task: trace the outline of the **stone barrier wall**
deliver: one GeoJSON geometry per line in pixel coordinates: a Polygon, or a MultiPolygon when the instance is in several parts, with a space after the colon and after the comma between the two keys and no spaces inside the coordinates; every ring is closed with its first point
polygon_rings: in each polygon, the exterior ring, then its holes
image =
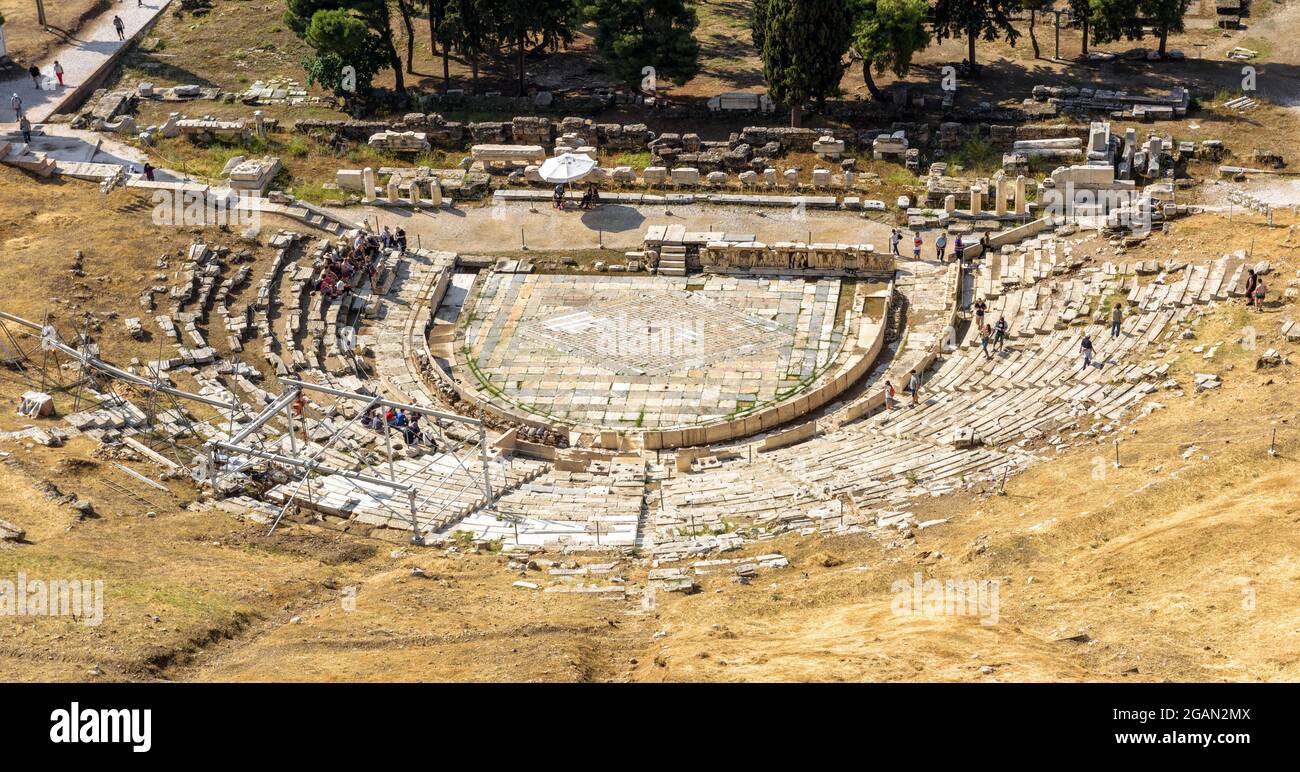
{"type": "Polygon", "coordinates": [[[796,419],[833,401],[870,370],[883,347],[890,305],[887,301],[869,348],[851,355],[835,377],[820,387],[788,401],[769,406],[745,416],[694,427],[651,431],[640,433],[646,450],[655,450],[707,445],[724,442],[761,433],[796,419]]]}
{"type": "Polygon", "coordinates": [[[758,242],[711,242],[699,251],[700,264],[706,270],[717,272],[742,271],[752,269],[766,269],[789,270],[820,269],[841,271],[892,272],[894,268],[892,256],[886,253],[877,253],[871,244],[808,244],[800,242],[780,242],[770,245],[758,242]]]}

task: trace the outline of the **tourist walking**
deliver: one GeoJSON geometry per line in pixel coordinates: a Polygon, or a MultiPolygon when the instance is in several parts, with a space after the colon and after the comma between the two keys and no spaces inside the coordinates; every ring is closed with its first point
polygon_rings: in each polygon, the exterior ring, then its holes
{"type": "Polygon", "coordinates": [[[1253,268],[1248,268],[1247,272],[1245,288],[1246,301],[1249,306],[1253,303],[1254,291],[1259,282],[1259,278],[1253,268]]]}
{"type": "Polygon", "coordinates": [[[40,90],[40,70],[36,65],[32,65],[27,72],[32,79],[36,90],[40,90]]]}
{"type": "Polygon", "coordinates": [[[884,393],[884,402],[887,412],[892,412],[895,404],[895,389],[890,381],[886,380],[884,384],[883,395],[884,393]]]}
{"type": "Polygon", "coordinates": [[[1005,318],[1005,316],[1001,316],[994,327],[994,347],[999,353],[1004,349],[1006,336],[1009,328],[1009,324],[1005,318]]]}
{"type": "Polygon", "coordinates": [[[908,380],[906,390],[910,394],[912,407],[918,405],[920,385],[920,379],[915,370],[909,370],[908,380]]]}
{"type": "Polygon", "coordinates": [[[923,241],[919,232],[914,233],[913,246],[913,251],[914,259],[919,260],[921,259],[921,253],[923,241]]]}
{"type": "Polygon", "coordinates": [[[1087,369],[1092,365],[1094,349],[1090,334],[1085,334],[1080,345],[1080,352],[1082,356],[1082,369],[1087,369]]]}
{"type": "Polygon", "coordinates": [[[959,264],[963,262],[964,258],[964,243],[961,234],[958,234],[955,239],[954,246],[954,255],[955,259],[959,264]]]}
{"type": "Polygon", "coordinates": [[[403,228],[397,226],[394,236],[397,247],[400,253],[404,254],[407,250],[407,235],[403,228]]]}
{"type": "Polygon", "coordinates": [[[1257,310],[1262,311],[1267,289],[1265,282],[1260,278],[1254,290],[1254,305],[1257,310]]]}
{"type": "Polygon", "coordinates": [[[936,259],[941,262],[944,262],[947,244],[947,238],[945,233],[941,231],[938,235],[935,241],[936,255],[936,259]]]}
{"type": "Polygon", "coordinates": [[[987,360],[992,358],[989,349],[991,331],[988,325],[981,325],[979,330],[982,352],[987,360]]]}
{"type": "Polygon", "coordinates": [[[895,228],[891,229],[890,244],[891,254],[896,257],[901,257],[899,246],[901,242],[902,236],[901,232],[895,228]]]}
{"type": "Polygon", "coordinates": [[[125,25],[120,16],[116,15],[113,18],[113,25],[118,35],[120,41],[125,41],[125,25]]]}
{"type": "Polygon", "coordinates": [[[60,87],[64,86],[64,69],[58,60],[55,60],[53,64],[53,71],[60,87]]]}
{"type": "Polygon", "coordinates": [[[24,143],[29,144],[31,143],[31,124],[25,115],[18,120],[19,129],[23,138],[24,143]]]}
{"type": "Polygon", "coordinates": [[[987,304],[985,300],[981,298],[974,305],[975,321],[976,319],[977,329],[984,326],[985,315],[987,311],[987,304]]]}
{"type": "Polygon", "coordinates": [[[21,119],[23,115],[23,103],[21,98],[15,91],[12,95],[10,102],[11,107],[15,114],[14,120],[17,121],[21,119]]]}
{"type": "Polygon", "coordinates": [[[1111,338],[1119,337],[1121,330],[1123,316],[1123,312],[1121,303],[1117,301],[1112,305],[1111,318],[1111,338]]]}
{"type": "Polygon", "coordinates": [[[150,163],[146,161],[143,167],[143,172],[144,176],[147,181],[154,181],[154,173],[155,167],[150,163]]]}

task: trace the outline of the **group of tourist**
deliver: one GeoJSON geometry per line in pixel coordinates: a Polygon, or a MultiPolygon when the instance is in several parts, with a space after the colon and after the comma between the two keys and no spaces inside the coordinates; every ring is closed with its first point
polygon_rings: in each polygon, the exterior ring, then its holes
{"type": "Polygon", "coordinates": [[[372,408],[362,418],[362,423],[369,428],[382,433],[389,430],[395,430],[401,433],[408,446],[424,444],[436,449],[436,438],[432,428],[426,428],[421,425],[421,414],[412,410],[389,408],[372,408]]]}
{"type": "MultiPolygon", "coordinates": [[[[593,182],[589,182],[584,190],[579,206],[580,209],[587,210],[592,209],[599,200],[599,186],[593,182]]],[[[556,184],[553,195],[554,203],[554,208],[560,211],[564,211],[566,207],[566,198],[568,190],[567,183],[556,184]]]]}
{"type": "MultiPolygon", "coordinates": [[[[908,373],[905,391],[910,397],[910,404],[916,407],[919,403],[919,395],[921,388],[921,377],[913,368],[908,373]]],[[[890,380],[886,380],[883,389],[885,406],[887,411],[892,412],[896,403],[896,392],[895,388],[890,380]]]]}
{"type": "Polygon", "coordinates": [[[377,265],[383,250],[406,251],[406,233],[399,227],[394,234],[386,225],[379,236],[359,231],[350,242],[328,245],[324,256],[325,266],[316,288],[320,293],[332,299],[337,298],[368,281],[373,285],[377,265]]]}
{"type": "MultiPolygon", "coordinates": [[[[64,69],[59,61],[55,60],[52,65],[51,72],[56,79],[60,87],[64,87],[64,69]]],[[[29,67],[28,72],[33,81],[34,86],[37,90],[41,90],[41,79],[42,73],[40,68],[34,64],[29,67]]]]}
{"type": "Polygon", "coordinates": [[[1257,310],[1262,311],[1264,302],[1266,296],[1267,288],[1262,278],[1257,274],[1253,268],[1247,269],[1246,288],[1246,297],[1247,305],[1257,310]]]}
{"type": "MultiPolygon", "coordinates": [[[[934,243],[936,259],[941,262],[948,260],[948,240],[946,232],[941,230],[936,238],[934,243]]],[[[900,247],[904,236],[901,230],[893,228],[889,237],[890,251],[891,255],[902,258],[900,247]]],[[[951,254],[953,259],[960,262],[966,258],[966,244],[961,234],[957,234],[954,240],[951,254]]],[[[920,231],[914,231],[912,240],[913,248],[912,257],[916,260],[922,260],[923,239],[920,231]]],[[[988,236],[984,235],[978,242],[985,251],[989,248],[988,236]]]]}

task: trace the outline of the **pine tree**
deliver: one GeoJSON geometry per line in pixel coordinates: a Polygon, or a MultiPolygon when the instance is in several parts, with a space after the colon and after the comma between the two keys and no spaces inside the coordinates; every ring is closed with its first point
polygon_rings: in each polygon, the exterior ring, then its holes
{"type": "Polygon", "coordinates": [[[800,126],[802,107],[810,100],[821,102],[838,91],[847,63],[846,59],[853,31],[854,12],[848,0],[756,0],[752,22],[753,39],[762,59],[765,78],[772,97],[791,106],[791,126],[800,126]]]}
{"type": "Polygon", "coordinates": [[[694,35],[698,20],[694,8],[684,0],[587,0],[583,14],[596,25],[596,44],[611,71],[622,81],[630,85],[640,84],[644,67],[653,67],[657,76],[676,83],[684,83],[698,72],[699,47],[694,35]]]}
{"type": "Polygon", "coordinates": [[[863,81],[875,100],[884,101],[886,96],[876,85],[871,73],[873,66],[879,74],[890,70],[900,78],[906,76],[914,53],[921,51],[928,46],[930,38],[925,26],[928,9],[927,0],[857,0],[850,53],[853,57],[861,60],[863,81]]]}

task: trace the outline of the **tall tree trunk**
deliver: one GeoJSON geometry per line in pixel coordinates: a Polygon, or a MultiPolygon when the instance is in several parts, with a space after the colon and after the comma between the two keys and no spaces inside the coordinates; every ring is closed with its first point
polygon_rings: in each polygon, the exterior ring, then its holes
{"type": "Polygon", "coordinates": [[[373,16],[367,18],[368,25],[374,30],[382,30],[387,33],[383,40],[385,52],[389,67],[393,70],[395,78],[395,89],[397,93],[405,95],[405,85],[401,60],[392,41],[391,30],[391,18],[389,7],[381,3],[373,16]]]}
{"type": "Polygon", "coordinates": [[[518,96],[524,96],[526,91],[525,76],[525,36],[521,31],[517,46],[518,96]]]}
{"type": "Polygon", "coordinates": [[[1086,57],[1089,52],[1088,42],[1089,36],[1089,23],[1086,17],[1082,21],[1082,54],[1086,57]]]}
{"type": "Polygon", "coordinates": [[[1168,27],[1166,26],[1160,30],[1159,49],[1159,55],[1162,60],[1166,55],[1166,51],[1168,32],[1168,27]]]}
{"type": "Polygon", "coordinates": [[[976,32],[973,28],[968,30],[968,60],[970,71],[972,77],[976,75],[976,32]]]}
{"type": "Polygon", "coordinates": [[[479,92],[478,80],[479,74],[479,63],[477,53],[476,51],[471,57],[471,91],[473,95],[477,95],[479,92]]]}
{"type": "Polygon", "coordinates": [[[443,70],[442,93],[445,97],[449,87],[449,51],[445,46],[442,53],[442,66],[443,70]]]}
{"type": "MultiPolygon", "coordinates": [[[[435,17],[434,7],[438,5],[436,2],[430,4],[429,27],[429,34],[431,50],[431,55],[436,57],[439,53],[439,48],[437,38],[437,30],[441,23],[441,19],[435,17]]],[[[441,86],[441,91],[444,97],[448,88],[449,74],[448,51],[445,47],[442,51],[443,73],[443,78],[441,86]]]]}
{"type": "Polygon", "coordinates": [[[413,63],[414,31],[411,19],[411,10],[408,4],[407,0],[398,0],[397,5],[404,26],[406,39],[406,72],[414,74],[413,63]]]}
{"type": "Polygon", "coordinates": [[[1036,12],[1032,8],[1030,11],[1029,30],[1032,47],[1035,59],[1041,58],[1039,43],[1036,37],[1035,25],[1036,21],[1036,12]]]}
{"type": "Polygon", "coordinates": [[[880,102],[884,102],[889,101],[889,97],[883,92],[879,88],[875,82],[871,73],[871,63],[863,59],[862,66],[862,72],[864,83],[875,101],[880,102]]]}
{"type": "Polygon", "coordinates": [[[800,128],[802,124],[802,114],[803,104],[800,102],[791,106],[791,128],[800,128]]]}
{"type": "Polygon", "coordinates": [[[405,94],[406,89],[404,81],[402,63],[398,54],[390,39],[388,43],[389,63],[394,72],[395,78],[395,89],[398,94],[405,94]]]}

